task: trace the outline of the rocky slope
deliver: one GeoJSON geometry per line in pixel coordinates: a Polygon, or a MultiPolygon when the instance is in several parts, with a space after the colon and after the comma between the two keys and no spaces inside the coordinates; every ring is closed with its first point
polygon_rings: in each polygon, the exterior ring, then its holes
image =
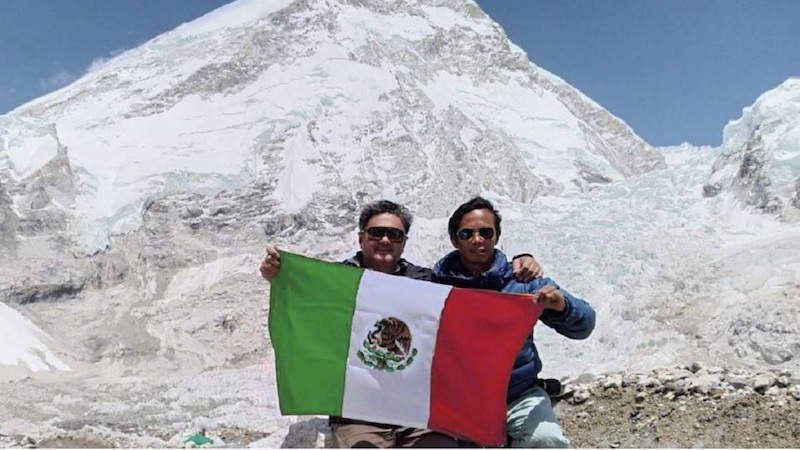
{"type": "Polygon", "coordinates": [[[558,401],[556,409],[574,446],[615,448],[712,447],[743,448],[762,447],[796,447],[800,442],[800,379],[789,372],[753,373],[716,367],[704,367],[696,363],[689,366],[660,369],[644,374],[622,373],[602,376],[590,382],[569,385],[564,399],[558,401]]]}
{"type": "MultiPolygon", "coordinates": [[[[717,367],[706,367],[695,364],[658,369],[645,373],[618,373],[602,375],[584,375],[564,382],[564,394],[556,399],[556,410],[574,447],[630,448],[700,447],[755,448],[774,448],[797,447],[800,442],[800,378],[788,372],[748,372],[717,367]]],[[[0,445],[7,447],[192,447],[182,442],[188,434],[204,430],[215,442],[214,447],[276,447],[291,448],[328,447],[332,445],[325,418],[305,417],[266,420],[262,422],[224,423],[206,417],[204,422],[195,422],[193,427],[179,428],[180,418],[191,421],[192,412],[213,410],[213,394],[205,398],[198,394],[214,382],[223,382],[234,374],[230,372],[210,375],[206,382],[181,383],[160,393],[162,399],[152,398],[159,388],[128,383],[130,410],[114,390],[123,388],[104,385],[84,398],[58,394],[59,388],[53,385],[40,394],[44,399],[54,394],[56,403],[70,406],[77,416],[52,418],[46,427],[0,435],[0,445]],[[190,402],[185,398],[176,405],[169,406],[169,401],[193,390],[190,402]]],[[[247,408],[262,409],[264,397],[244,386],[240,395],[247,408]]],[[[12,395],[8,405],[25,410],[22,396],[12,395]]],[[[260,376],[250,370],[250,376],[260,376]]]]}

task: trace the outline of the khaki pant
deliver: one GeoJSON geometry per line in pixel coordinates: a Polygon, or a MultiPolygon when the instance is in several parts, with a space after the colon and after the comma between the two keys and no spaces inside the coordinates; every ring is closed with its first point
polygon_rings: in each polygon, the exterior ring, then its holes
{"type": "Polygon", "coordinates": [[[443,448],[458,447],[458,441],[454,438],[444,434],[430,430],[378,424],[357,423],[359,424],[330,424],[337,447],[342,448],[409,448],[413,447],[432,448],[443,448]]]}

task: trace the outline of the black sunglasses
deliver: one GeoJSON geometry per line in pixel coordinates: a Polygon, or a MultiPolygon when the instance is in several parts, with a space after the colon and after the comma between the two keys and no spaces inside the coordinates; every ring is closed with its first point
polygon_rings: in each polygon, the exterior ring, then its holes
{"type": "Polygon", "coordinates": [[[395,228],[389,227],[370,227],[362,232],[366,232],[369,237],[376,240],[380,240],[384,237],[388,237],[391,242],[397,243],[402,241],[406,234],[403,230],[395,228]]]}
{"type": "Polygon", "coordinates": [[[469,240],[477,232],[483,239],[488,240],[493,238],[495,233],[493,228],[489,227],[484,227],[476,229],[464,228],[459,230],[456,235],[461,240],[469,240]]]}

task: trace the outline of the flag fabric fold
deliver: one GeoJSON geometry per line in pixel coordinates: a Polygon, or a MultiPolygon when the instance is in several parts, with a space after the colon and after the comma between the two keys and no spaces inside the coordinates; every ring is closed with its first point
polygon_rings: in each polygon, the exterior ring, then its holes
{"type": "Polygon", "coordinates": [[[281,251],[281,271],[271,280],[269,330],[274,351],[281,414],[290,415],[321,414],[435,430],[487,446],[496,446],[505,443],[506,392],[514,360],[525,339],[529,337],[542,309],[531,296],[456,288],[313,259],[281,251]]]}

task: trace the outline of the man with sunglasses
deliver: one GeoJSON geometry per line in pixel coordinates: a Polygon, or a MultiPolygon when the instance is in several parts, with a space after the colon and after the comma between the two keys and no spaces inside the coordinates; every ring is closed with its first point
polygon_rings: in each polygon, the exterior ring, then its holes
{"type": "MultiPolygon", "coordinates": [[[[365,205],[360,214],[358,238],[361,250],[343,263],[353,266],[366,268],[386,273],[433,282],[431,269],[414,265],[401,257],[406,243],[413,218],[410,212],[403,206],[387,200],[382,200],[365,205]]],[[[459,446],[459,441],[452,437],[435,431],[335,417],[331,417],[329,421],[335,439],[339,447],[376,447],[380,448],[405,447],[438,448],[459,446]]],[[[531,255],[521,255],[513,260],[513,271],[520,280],[529,281],[542,274],[542,268],[531,255]]],[[[270,245],[260,267],[261,276],[269,281],[280,270],[280,256],[275,246],[270,245]]]]}
{"type": "MultiPolygon", "coordinates": [[[[489,289],[504,292],[534,294],[535,301],[543,304],[545,308],[539,320],[559,333],[571,339],[586,339],[595,327],[595,310],[586,302],[570,294],[549,278],[539,278],[525,282],[516,280],[503,252],[495,248],[499,240],[501,229],[501,217],[490,201],[480,197],[476,197],[458,207],[449,220],[448,229],[451,242],[456,249],[437,262],[433,269],[434,277],[444,283],[459,287],[489,289]]],[[[534,447],[557,448],[568,447],[569,441],[565,436],[554,412],[547,393],[538,377],[542,364],[531,334],[518,355],[512,373],[507,394],[507,433],[511,439],[511,447],[534,447]]]]}

